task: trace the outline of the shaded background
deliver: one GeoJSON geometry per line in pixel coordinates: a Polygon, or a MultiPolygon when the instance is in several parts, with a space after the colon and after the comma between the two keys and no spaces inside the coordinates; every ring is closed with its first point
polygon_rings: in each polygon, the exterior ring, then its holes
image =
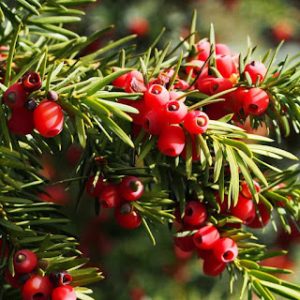
{"type": "MultiPolygon", "coordinates": [[[[211,22],[215,26],[217,42],[226,43],[236,52],[246,52],[247,36],[251,38],[253,45],[259,45],[255,55],[257,59],[268,49],[277,45],[283,39],[287,40],[281,52],[281,57],[288,53],[292,55],[299,51],[300,31],[300,1],[274,0],[188,0],[126,0],[104,0],[84,7],[87,15],[77,31],[86,35],[114,23],[116,27],[102,39],[95,42],[87,51],[92,51],[104,45],[111,39],[117,39],[132,33],[138,34],[137,42],[140,49],[147,48],[165,26],[166,32],[161,42],[161,47],[170,40],[175,43],[188,34],[193,8],[198,10],[198,20],[199,38],[207,37],[211,22]]],[[[99,265],[107,279],[95,286],[95,299],[142,300],[150,299],[199,300],[238,299],[238,294],[229,295],[229,284],[224,271],[222,280],[202,276],[201,264],[195,257],[187,259],[175,254],[170,233],[164,225],[153,230],[159,244],[153,248],[143,228],[129,232],[115,225],[112,217],[106,211],[102,211],[100,216],[95,216],[94,207],[94,200],[85,195],[79,208],[81,216],[80,222],[74,217],[79,231],[83,232],[81,236],[81,251],[93,258],[91,265],[99,265]]],[[[299,282],[299,271],[297,274],[297,258],[299,234],[288,237],[276,231],[270,226],[264,230],[264,241],[268,242],[271,248],[282,247],[291,249],[291,255],[276,259],[268,264],[275,263],[278,267],[295,269],[296,273],[288,278],[299,282]]],[[[67,151],[61,161],[53,161],[51,157],[44,157],[45,172],[50,180],[57,181],[69,173],[80,156],[80,149],[75,146],[67,151]],[[61,166],[67,162],[67,166],[61,166]]],[[[65,193],[62,186],[52,186],[53,197],[67,203],[70,195],[65,193]]],[[[299,147],[299,136],[293,136],[284,147],[295,153],[299,147]]],[[[237,293],[240,289],[238,282],[233,288],[237,293]]],[[[76,183],[69,187],[77,190],[76,183]]]]}

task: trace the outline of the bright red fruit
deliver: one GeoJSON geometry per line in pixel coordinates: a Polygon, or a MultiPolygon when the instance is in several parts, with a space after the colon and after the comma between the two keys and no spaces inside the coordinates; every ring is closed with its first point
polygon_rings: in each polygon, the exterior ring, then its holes
{"type": "Polygon", "coordinates": [[[39,73],[35,72],[29,72],[23,76],[22,81],[23,88],[28,92],[32,92],[38,90],[42,87],[42,83],[41,78],[39,73]]]}
{"type": "Polygon", "coordinates": [[[240,194],[236,206],[232,207],[231,207],[230,211],[232,215],[242,220],[244,224],[249,224],[255,217],[255,207],[254,203],[252,199],[245,198],[242,194],[240,194]]]}
{"type": "Polygon", "coordinates": [[[206,65],[204,68],[204,61],[198,60],[193,60],[189,62],[188,63],[185,69],[185,70],[188,75],[191,74],[192,78],[193,77],[199,76],[199,78],[203,78],[208,76],[208,69],[206,65]]]}
{"type": "Polygon", "coordinates": [[[236,242],[229,238],[220,238],[214,245],[212,250],[214,255],[219,262],[227,263],[232,261],[237,257],[238,253],[238,248],[236,242]]]}
{"type": "Polygon", "coordinates": [[[132,116],[133,122],[134,124],[143,125],[145,115],[147,114],[148,110],[146,107],[146,105],[144,99],[136,100],[135,101],[126,99],[120,99],[118,102],[132,107],[138,110],[139,113],[138,114],[132,113],[130,113],[131,118],[132,116]]]}
{"type": "Polygon", "coordinates": [[[218,43],[215,46],[216,54],[219,55],[231,55],[231,51],[229,47],[226,44],[218,43]]]}
{"type": "Polygon", "coordinates": [[[204,40],[200,41],[196,44],[197,56],[198,59],[204,61],[209,57],[210,51],[210,44],[207,40],[204,40]]]}
{"type": "Polygon", "coordinates": [[[188,112],[187,106],[185,105],[183,101],[172,100],[166,104],[164,108],[163,113],[165,117],[165,121],[171,124],[179,124],[185,117],[188,112]]]}
{"type": "Polygon", "coordinates": [[[157,84],[152,84],[145,93],[144,96],[145,103],[148,108],[156,110],[160,109],[170,100],[170,96],[168,91],[164,86],[157,84]]]}
{"type": "Polygon", "coordinates": [[[143,122],[143,128],[144,128],[146,132],[150,133],[152,135],[159,135],[164,127],[168,124],[164,118],[162,111],[158,111],[154,109],[152,109],[145,114],[143,122]]]}
{"type": "MultiPolygon", "coordinates": [[[[240,191],[242,195],[246,198],[251,199],[253,198],[251,191],[246,181],[243,181],[241,184],[241,191],[240,191]]],[[[260,189],[260,185],[257,181],[253,180],[254,187],[257,193],[259,193],[261,188],[260,189]]]]}
{"type": "Polygon", "coordinates": [[[130,22],[128,26],[128,28],[131,33],[136,34],[141,37],[145,36],[148,34],[149,30],[149,24],[148,20],[142,17],[136,17],[138,18],[133,18],[130,22]]]}
{"type": "Polygon", "coordinates": [[[43,100],[37,107],[34,111],[33,116],[35,129],[43,136],[47,138],[53,137],[58,135],[62,131],[63,127],[64,119],[64,115],[62,109],[59,104],[55,102],[47,100],[43,100]]]}
{"type": "Polygon", "coordinates": [[[34,299],[43,300],[49,300],[53,289],[53,286],[51,282],[48,277],[44,277],[36,275],[27,280],[22,289],[22,300],[36,300],[34,299]]]}
{"type": "Polygon", "coordinates": [[[144,186],[140,179],[136,177],[132,176],[127,176],[123,178],[121,184],[120,182],[119,190],[122,198],[126,199],[128,201],[135,201],[139,199],[143,194],[144,190],[144,186]]]}
{"type": "Polygon", "coordinates": [[[168,156],[175,157],[180,155],[184,148],[185,144],[185,135],[183,129],[179,126],[175,125],[171,125],[163,128],[162,132],[160,134],[157,144],[159,151],[168,156]]]}
{"type": "Polygon", "coordinates": [[[38,259],[35,253],[29,250],[25,249],[24,249],[16,252],[14,256],[14,260],[13,262],[15,271],[20,274],[29,273],[31,272],[37,267],[38,263],[38,259]]]}
{"type": "Polygon", "coordinates": [[[267,109],[269,104],[269,97],[267,93],[263,90],[259,88],[251,88],[245,96],[245,98],[243,104],[243,109],[246,115],[258,116],[263,114],[267,109]]]}
{"type": "Polygon", "coordinates": [[[196,85],[199,91],[208,95],[213,95],[224,91],[229,89],[233,87],[232,83],[229,79],[225,78],[219,78],[210,77],[202,79],[203,78],[201,78],[197,80],[196,85]]]}
{"type": "Polygon", "coordinates": [[[258,61],[252,61],[252,62],[246,65],[244,70],[246,73],[247,71],[250,76],[253,84],[255,84],[257,81],[260,82],[263,80],[267,71],[267,70],[264,64],[258,61]]]}
{"type": "Polygon", "coordinates": [[[205,206],[201,203],[197,201],[194,200],[192,201],[187,202],[183,218],[183,222],[188,225],[197,226],[202,224],[206,221],[207,217],[207,212],[205,206]]]}
{"type": "Polygon", "coordinates": [[[225,269],[226,267],[226,263],[222,262],[221,262],[218,260],[216,258],[213,253],[209,253],[205,258],[204,260],[203,267],[203,272],[205,275],[212,276],[217,276],[221,274],[225,269]]]}
{"type": "Polygon", "coordinates": [[[120,206],[115,208],[115,218],[118,224],[122,227],[128,229],[133,229],[137,228],[141,225],[142,219],[141,221],[141,217],[138,212],[134,210],[134,209],[130,203],[125,203],[120,206]]]}
{"type": "Polygon", "coordinates": [[[119,192],[117,186],[116,186],[113,184],[109,184],[102,188],[98,198],[99,203],[103,205],[103,207],[107,208],[111,208],[116,207],[120,204],[121,201],[119,192]]]}
{"type": "Polygon", "coordinates": [[[86,191],[90,196],[94,197],[98,197],[100,194],[102,190],[107,184],[102,176],[99,176],[97,180],[95,182],[95,176],[91,176],[86,183],[86,191]]]}
{"type": "Polygon", "coordinates": [[[229,55],[216,55],[216,64],[217,68],[221,75],[225,78],[230,78],[232,74],[238,73],[238,71],[233,58],[229,55]]]}
{"type": "Polygon", "coordinates": [[[4,92],[3,97],[3,103],[5,104],[12,109],[18,109],[23,108],[26,100],[26,92],[21,84],[17,83],[16,83],[12,85],[4,92]]]}
{"type": "Polygon", "coordinates": [[[130,93],[139,92],[144,92],[146,91],[146,87],[144,81],[144,79],[142,73],[136,70],[134,70],[129,73],[126,79],[125,86],[122,88],[124,88],[126,92],[130,93]]]}
{"type": "Polygon", "coordinates": [[[246,226],[253,228],[262,228],[266,226],[269,222],[271,217],[270,211],[267,208],[263,203],[259,203],[257,206],[258,213],[254,216],[256,217],[246,226]]]}
{"type": "Polygon", "coordinates": [[[200,111],[194,110],[196,111],[192,111],[187,114],[184,120],[184,126],[187,131],[191,134],[202,134],[206,131],[208,127],[209,119],[206,113],[200,111]]]}
{"type": "Polygon", "coordinates": [[[77,299],[75,291],[73,287],[69,285],[64,285],[66,286],[61,286],[56,288],[52,291],[51,300],[75,300],[77,299]]]}
{"type": "Polygon", "coordinates": [[[212,225],[208,225],[199,229],[193,236],[193,241],[196,247],[200,249],[211,249],[216,241],[220,238],[220,235],[216,227],[212,225]]]}
{"type": "Polygon", "coordinates": [[[33,112],[24,108],[21,108],[17,109],[13,109],[11,117],[8,121],[7,126],[11,133],[18,135],[26,135],[32,133],[32,132],[34,128],[33,116],[33,112]]]}

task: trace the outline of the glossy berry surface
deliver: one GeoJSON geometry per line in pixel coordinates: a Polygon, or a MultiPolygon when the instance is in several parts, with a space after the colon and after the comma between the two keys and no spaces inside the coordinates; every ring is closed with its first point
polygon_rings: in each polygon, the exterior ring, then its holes
{"type": "Polygon", "coordinates": [[[38,90],[42,87],[42,82],[39,73],[35,72],[30,72],[26,74],[25,74],[23,78],[22,79],[22,84],[24,89],[28,92],[32,92],[38,90]]]}
{"type": "Polygon", "coordinates": [[[134,209],[131,204],[127,203],[125,203],[115,209],[115,218],[118,224],[122,227],[126,229],[133,229],[138,228],[141,224],[142,220],[138,212],[134,210],[134,209]]]}
{"type": "Polygon", "coordinates": [[[21,109],[15,109],[13,110],[10,118],[7,123],[8,128],[11,133],[18,135],[24,135],[31,134],[34,128],[33,116],[33,112],[24,108],[19,108],[21,109]]]}
{"type": "Polygon", "coordinates": [[[248,224],[254,219],[255,215],[255,207],[254,203],[252,199],[245,198],[242,194],[240,194],[236,206],[231,207],[230,211],[232,215],[242,220],[244,224],[248,224]]]}
{"type": "Polygon", "coordinates": [[[257,212],[254,219],[248,224],[247,225],[248,227],[256,229],[265,227],[269,222],[271,217],[271,213],[263,203],[259,203],[257,206],[257,212]]]}
{"type": "Polygon", "coordinates": [[[206,78],[208,75],[208,67],[206,66],[205,65],[204,61],[198,60],[193,60],[189,62],[188,63],[185,69],[185,70],[187,74],[192,76],[192,77],[206,78]]]}
{"type": "Polygon", "coordinates": [[[113,184],[108,184],[107,186],[103,187],[103,188],[100,193],[98,199],[99,203],[103,205],[103,207],[108,208],[112,208],[117,206],[120,204],[121,200],[119,192],[117,186],[113,184]]]}
{"type": "Polygon", "coordinates": [[[185,144],[185,135],[183,129],[179,126],[174,125],[170,125],[163,128],[158,140],[157,145],[160,152],[168,156],[175,157],[180,155],[184,148],[185,144]]]}
{"type": "Polygon", "coordinates": [[[164,86],[157,84],[152,84],[145,93],[144,96],[145,103],[148,108],[156,110],[160,109],[170,100],[170,96],[168,91],[164,86]]]}
{"type": "Polygon", "coordinates": [[[15,253],[13,262],[15,271],[20,274],[29,273],[31,272],[36,268],[38,263],[38,259],[35,253],[29,250],[25,249],[24,250],[20,250],[15,253]]]}
{"type": "Polygon", "coordinates": [[[107,184],[102,176],[99,176],[96,180],[95,176],[91,176],[86,183],[86,185],[85,187],[88,194],[93,197],[98,197],[100,194],[102,190],[107,184]]]}
{"type": "Polygon", "coordinates": [[[185,117],[188,112],[187,106],[185,105],[183,101],[172,100],[165,105],[163,112],[163,114],[165,118],[165,122],[167,122],[171,124],[179,124],[185,117]]]}
{"type": "Polygon", "coordinates": [[[207,77],[209,78],[202,79],[200,78],[196,83],[196,85],[199,91],[208,95],[213,95],[224,91],[232,88],[233,86],[232,82],[229,79],[225,78],[221,78],[207,77]]]}
{"type": "Polygon", "coordinates": [[[229,78],[234,74],[238,73],[238,72],[237,68],[233,59],[230,55],[216,55],[216,66],[221,75],[225,78],[229,78]]]}
{"type": "Polygon", "coordinates": [[[229,238],[220,238],[214,245],[212,250],[215,257],[219,262],[228,263],[232,261],[237,257],[238,253],[238,248],[236,242],[229,238]]]}
{"type": "Polygon", "coordinates": [[[219,55],[231,55],[231,51],[229,47],[226,44],[218,43],[215,46],[216,54],[219,55]]]}
{"type": "Polygon", "coordinates": [[[201,41],[200,41],[196,44],[197,56],[198,59],[204,61],[209,57],[210,51],[210,43],[208,41],[204,40],[203,40],[201,41]]]}
{"type": "Polygon", "coordinates": [[[203,264],[203,272],[205,275],[212,276],[217,276],[221,274],[225,269],[226,267],[226,263],[222,262],[221,262],[218,260],[216,258],[213,253],[209,253],[205,258],[203,264]]]}
{"type": "Polygon", "coordinates": [[[51,296],[51,300],[75,300],[77,299],[75,291],[73,287],[69,285],[64,285],[66,286],[61,286],[54,289],[51,296]]]}
{"type": "Polygon", "coordinates": [[[34,119],[34,125],[36,130],[43,136],[47,138],[55,137],[62,131],[64,122],[64,115],[61,107],[55,102],[47,100],[43,100],[37,107],[34,111],[33,115],[34,119]]]}
{"type": "Polygon", "coordinates": [[[183,222],[188,225],[196,226],[201,225],[206,221],[207,217],[207,212],[205,207],[202,203],[192,200],[194,201],[191,201],[187,202],[185,209],[183,218],[183,222]]]}
{"type": "Polygon", "coordinates": [[[267,71],[267,69],[264,64],[258,61],[252,61],[252,62],[246,65],[244,71],[248,73],[252,81],[252,84],[254,84],[257,82],[261,82],[264,78],[267,71]]]}
{"type": "Polygon", "coordinates": [[[167,125],[166,120],[165,120],[161,111],[154,110],[150,110],[145,114],[143,122],[143,128],[144,128],[146,132],[150,133],[152,135],[159,135],[164,127],[167,125]]]}
{"type": "Polygon", "coordinates": [[[195,111],[197,110],[193,111],[190,111],[186,116],[184,120],[184,126],[187,131],[191,134],[204,134],[208,127],[209,119],[206,113],[199,111],[195,111]]]}
{"type": "Polygon", "coordinates": [[[51,282],[48,277],[44,277],[36,275],[27,280],[23,287],[21,292],[22,296],[22,300],[50,300],[51,295],[53,288],[53,286],[51,282]]]}
{"type": "Polygon", "coordinates": [[[211,249],[216,241],[220,238],[220,235],[216,227],[212,225],[208,225],[199,229],[193,236],[193,241],[196,247],[200,249],[211,249]]]}
{"type": "Polygon", "coordinates": [[[127,176],[122,179],[122,181],[119,187],[119,191],[121,195],[121,197],[128,201],[135,201],[139,199],[143,194],[144,190],[144,186],[140,179],[136,177],[132,176],[127,176]]]}
{"type": "MultiPolygon", "coordinates": [[[[253,198],[250,188],[247,183],[247,181],[246,183],[245,181],[241,183],[241,189],[240,193],[246,198],[251,199],[253,198]]],[[[253,180],[254,187],[257,193],[259,193],[261,188],[260,187],[259,183],[257,181],[253,180]]]]}
{"type": "Polygon", "coordinates": [[[245,115],[259,116],[263,114],[267,109],[270,101],[269,98],[268,94],[263,90],[259,88],[251,88],[245,96],[245,98],[243,104],[243,108],[245,115]]]}
{"type": "Polygon", "coordinates": [[[26,92],[21,84],[17,83],[16,83],[12,85],[4,92],[3,97],[3,103],[5,104],[12,109],[18,109],[23,108],[26,100],[26,92]]]}

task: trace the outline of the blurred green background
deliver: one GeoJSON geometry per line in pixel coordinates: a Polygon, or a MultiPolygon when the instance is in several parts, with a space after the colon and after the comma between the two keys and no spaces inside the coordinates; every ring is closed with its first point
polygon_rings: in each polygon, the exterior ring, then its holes
{"type": "MultiPolygon", "coordinates": [[[[207,37],[211,22],[215,26],[217,41],[228,44],[235,52],[246,51],[247,37],[251,38],[253,45],[258,45],[257,57],[271,47],[275,47],[282,39],[286,40],[281,53],[281,57],[288,53],[293,54],[299,52],[300,32],[300,0],[295,0],[142,0],[103,0],[83,7],[87,14],[80,28],[75,28],[83,34],[88,34],[114,23],[116,28],[104,37],[93,44],[87,51],[92,51],[104,45],[110,40],[119,38],[134,33],[138,35],[137,42],[139,48],[147,48],[163,28],[166,27],[166,33],[161,41],[161,45],[169,41],[177,43],[179,38],[188,35],[192,12],[196,8],[198,12],[198,20],[199,38],[207,37]]],[[[100,266],[106,275],[106,279],[94,287],[96,292],[95,299],[100,300],[110,300],[114,299],[123,300],[199,300],[239,299],[239,283],[234,284],[234,293],[230,295],[228,279],[224,272],[221,279],[213,279],[202,275],[200,260],[195,257],[188,259],[179,259],[174,253],[171,236],[168,228],[158,227],[153,230],[157,240],[157,246],[153,247],[143,228],[129,232],[116,226],[113,221],[113,217],[103,211],[100,217],[95,216],[94,207],[94,200],[87,197],[82,200],[80,209],[83,215],[77,228],[83,231],[81,238],[81,250],[93,258],[91,264],[100,266]]],[[[263,233],[265,241],[269,242],[270,248],[282,247],[291,249],[291,254],[287,257],[278,258],[276,262],[279,267],[286,268],[294,268],[295,274],[288,278],[299,282],[299,272],[297,266],[297,245],[298,235],[292,239],[274,231],[273,227],[269,226],[263,233]]],[[[293,137],[293,146],[288,144],[288,149],[294,152],[297,150],[295,143],[299,138],[293,137]]],[[[61,167],[61,162],[56,165],[61,167]]]]}

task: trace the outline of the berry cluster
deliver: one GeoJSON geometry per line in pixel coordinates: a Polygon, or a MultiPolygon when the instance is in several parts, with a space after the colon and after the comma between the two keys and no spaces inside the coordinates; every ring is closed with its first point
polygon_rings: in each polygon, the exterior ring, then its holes
{"type": "Polygon", "coordinates": [[[226,237],[221,237],[217,228],[211,224],[207,222],[207,211],[204,205],[198,201],[194,200],[187,202],[183,217],[181,218],[177,215],[177,220],[180,225],[180,231],[191,231],[193,234],[175,237],[175,246],[185,252],[191,252],[196,250],[198,257],[204,259],[203,268],[203,272],[207,275],[216,276],[223,272],[227,264],[233,261],[238,256],[238,248],[236,242],[230,238],[226,237]]]}
{"type": "Polygon", "coordinates": [[[34,252],[26,249],[16,251],[13,262],[15,273],[14,277],[7,269],[5,276],[6,282],[10,284],[12,287],[21,289],[22,300],[31,300],[35,299],[52,300],[76,300],[77,298],[74,288],[70,285],[72,281],[72,276],[66,272],[52,273],[48,276],[42,276],[37,274],[38,264],[39,264],[37,256],[34,252]]]}
{"type": "Polygon", "coordinates": [[[267,109],[270,101],[267,93],[262,89],[257,86],[264,80],[267,70],[264,64],[259,61],[253,61],[245,65],[244,70],[240,74],[237,57],[233,56],[231,51],[227,45],[223,44],[215,44],[215,63],[217,75],[212,75],[206,62],[209,58],[211,51],[211,44],[206,40],[202,40],[196,44],[197,56],[190,62],[190,66],[186,68],[186,72],[196,79],[195,83],[195,87],[201,92],[211,96],[235,87],[238,87],[235,91],[227,93],[224,97],[226,101],[213,104],[207,106],[206,110],[208,114],[213,120],[221,117],[228,113],[234,113],[236,119],[243,119],[248,116],[261,116],[267,109]],[[244,78],[251,84],[251,87],[243,86],[244,78]]]}
{"type": "Polygon", "coordinates": [[[142,197],[144,190],[144,186],[140,179],[136,177],[132,176],[125,176],[119,184],[111,183],[107,181],[102,177],[94,178],[96,177],[92,176],[88,180],[86,184],[86,190],[89,195],[97,198],[99,202],[102,207],[107,208],[114,208],[114,213],[115,219],[120,226],[127,229],[134,229],[140,226],[142,221],[141,217],[134,207],[131,203],[134,201],[136,201],[142,197]]]}
{"type": "Polygon", "coordinates": [[[209,120],[207,115],[203,112],[199,110],[195,110],[189,111],[184,102],[185,98],[182,92],[175,90],[176,88],[187,89],[188,85],[185,81],[178,78],[173,90],[169,91],[166,87],[175,71],[171,69],[161,73],[158,77],[151,80],[148,85],[145,84],[142,74],[138,71],[133,71],[118,78],[113,83],[114,87],[122,88],[127,92],[142,92],[143,96],[141,100],[131,101],[126,99],[120,100],[121,103],[133,106],[139,111],[139,115],[132,115],[133,123],[137,126],[143,127],[145,131],[154,136],[158,136],[157,146],[161,153],[168,156],[176,157],[184,152],[186,141],[185,131],[191,135],[193,140],[194,135],[202,134],[207,130],[209,120]]]}
{"type": "Polygon", "coordinates": [[[3,103],[7,105],[11,110],[11,116],[8,122],[8,127],[11,132],[18,135],[22,135],[31,134],[34,129],[35,129],[43,136],[47,138],[53,137],[59,134],[63,130],[64,116],[61,106],[54,101],[58,101],[58,97],[56,93],[52,91],[48,93],[47,98],[43,100],[37,105],[32,93],[41,89],[43,83],[38,72],[30,72],[25,74],[20,82],[15,83],[8,88],[3,95],[3,103]]]}
{"type": "MultiPolygon", "coordinates": [[[[219,199],[217,200],[220,204],[221,212],[222,214],[231,215],[236,217],[240,219],[243,223],[245,225],[251,228],[261,228],[267,225],[270,220],[270,212],[265,205],[261,201],[257,204],[253,201],[251,192],[247,183],[242,181],[241,185],[241,189],[238,200],[237,204],[235,206],[228,208],[228,202],[225,196],[224,202],[220,203],[219,199]]],[[[259,193],[260,189],[260,185],[255,181],[253,181],[256,192],[259,193]]]]}

